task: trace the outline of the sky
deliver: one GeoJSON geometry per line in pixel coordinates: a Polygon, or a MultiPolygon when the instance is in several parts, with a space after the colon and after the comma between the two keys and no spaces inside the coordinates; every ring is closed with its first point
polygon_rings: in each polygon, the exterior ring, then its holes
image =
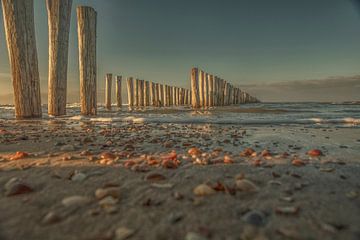
{"type": "MultiPolygon", "coordinates": [[[[141,79],[182,87],[190,87],[190,69],[195,66],[241,87],[263,101],[345,101],[360,100],[360,19],[359,8],[350,0],[202,0],[73,0],[69,48],[68,91],[68,102],[79,102],[79,82],[76,14],[75,10],[77,5],[86,5],[94,7],[98,14],[97,42],[98,82],[99,103],[104,100],[104,77],[107,72],[126,77],[132,76],[141,79]]],[[[48,30],[45,0],[34,0],[36,36],[43,103],[46,103],[48,74],[48,30]]],[[[0,104],[13,102],[13,93],[1,8],[0,30],[0,104]]]]}

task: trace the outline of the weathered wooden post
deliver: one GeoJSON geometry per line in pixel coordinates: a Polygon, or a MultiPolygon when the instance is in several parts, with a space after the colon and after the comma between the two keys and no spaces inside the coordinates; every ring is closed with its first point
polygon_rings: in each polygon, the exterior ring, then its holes
{"type": "Polygon", "coordinates": [[[137,107],[139,106],[139,97],[138,93],[139,83],[139,79],[135,79],[134,84],[133,91],[134,89],[134,106],[137,107]]]}
{"type": "Polygon", "coordinates": [[[205,75],[204,71],[200,70],[199,79],[199,91],[200,107],[204,107],[204,79],[205,75]]]}
{"type": "Polygon", "coordinates": [[[96,80],[97,65],[96,60],[96,37],[97,15],[96,11],[93,8],[85,6],[78,6],[77,9],[78,26],[79,56],[80,82],[80,92],[81,110],[81,114],[86,115],[96,115],[97,111],[96,80]]]}
{"type": "Polygon", "coordinates": [[[156,101],[155,100],[155,84],[154,82],[150,82],[150,102],[151,106],[155,106],[156,101]]]}
{"type": "Polygon", "coordinates": [[[164,106],[164,96],[163,91],[164,93],[164,88],[163,84],[159,84],[159,103],[160,107],[164,106]]]}
{"type": "Polygon", "coordinates": [[[198,68],[192,68],[191,73],[191,95],[192,107],[194,108],[198,108],[200,107],[199,92],[199,72],[198,68]]]}
{"type": "Polygon", "coordinates": [[[160,87],[158,83],[156,83],[155,86],[155,106],[158,107],[159,107],[159,91],[160,87]]]}
{"type": "Polygon", "coordinates": [[[228,97],[228,87],[229,87],[228,83],[224,80],[224,97],[223,104],[225,107],[228,103],[227,101],[228,97]]]}
{"type": "Polygon", "coordinates": [[[52,116],[60,116],[66,114],[66,105],[67,83],[68,50],[69,37],[70,21],[71,16],[72,0],[47,0],[46,3],[47,6],[48,22],[49,50],[49,59],[48,82],[48,114],[52,116]]]}
{"type": "Polygon", "coordinates": [[[169,86],[169,105],[172,106],[173,106],[173,87],[171,86],[169,86]]]}
{"type": "Polygon", "coordinates": [[[209,74],[208,73],[204,73],[204,88],[203,86],[204,90],[204,107],[208,107],[209,95],[208,78],[209,74]]]}
{"type": "Polygon", "coordinates": [[[122,91],[121,93],[122,85],[122,76],[116,76],[116,95],[117,103],[117,107],[120,108],[122,107],[122,91]]]}
{"type": "Polygon", "coordinates": [[[145,106],[149,106],[150,104],[150,85],[149,81],[145,81],[144,93],[145,99],[145,106]]]}
{"type": "Polygon", "coordinates": [[[174,105],[175,107],[176,103],[176,87],[172,87],[172,105],[174,105]]]}
{"type": "Polygon", "coordinates": [[[41,107],[40,84],[35,34],[34,17],[33,0],[2,0],[3,17],[5,28],[9,59],[12,75],[12,79],[14,92],[15,114],[16,118],[20,119],[25,118],[34,118],[41,117],[42,113],[41,107]]]}
{"type": "Polygon", "coordinates": [[[144,105],[144,80],[139,80],[138,92],[139,98],[139,106],[143,107],[144,105]]]}
{"type": "Polygon", "coordinates": [[[167,97],[168,86],[166,85],[164,85],[163,90],[163,104],[166,108],[168,105],[168,97],[167,99],[168,95],[167,97]]]}
{"type": "Polygon", "coordinates": [[[133,92],[134,94],[133,85],[133,79],[134,78],[130,77],[128,78],[127,79],[127,91],[128,101],[128,105],[130,109],[134,106],[134,99],[133,92]]]}
{"type": "Polygon", "coordinates": [[[110,73],[106,74],[105,81],[105,105],[106,109],[111,110],[111,97],[112,79],[112,75],[113,74],[110,73]]]}
{"type": "Polygon", "coordinates": [[[209,107],[213,107],[214,105],[214,76],[210,74],[208,79],[209,93],[209,107]]]}

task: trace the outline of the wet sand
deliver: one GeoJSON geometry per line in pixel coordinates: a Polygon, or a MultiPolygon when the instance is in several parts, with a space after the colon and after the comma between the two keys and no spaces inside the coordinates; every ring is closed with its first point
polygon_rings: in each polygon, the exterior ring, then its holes
{"type": "Polygon", "coordinates": [[[121,122],[115,123],[96,123],[70,120],[24,121],[7,120],[0,123],[0,239],[201,239],[360,239],[360,128],[314,128],[294,126],[246,126],[203,124],[137,124],[121,122]],[[319,149],[322,156],[310,156],[307,152],[313,149],[319,149]]]}

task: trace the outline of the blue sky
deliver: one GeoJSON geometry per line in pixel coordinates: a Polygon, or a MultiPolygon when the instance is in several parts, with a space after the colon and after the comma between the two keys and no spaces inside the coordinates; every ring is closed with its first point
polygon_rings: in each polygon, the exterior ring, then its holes
{"type": "MultiPolygon", "coordinates": [[[[238,85],[252,85],[253,94],[257,94],[256,86],[296,81],[321,80],[336,76],[346,85],[346,78],[360,74],[360,16],[352,1],[344,0],[221,0],[88,0],[73,0],[73,7],[70,39],[68,84],[69,99],[76,101],[79,85],[77,40],[75,7],[79,5],[93,6],[98,13],[98,72],[99,98],[101,102],[105,72],[109,72],[125,76],[134,76],[142,79],[186,87],[189,85],[189,73],[192,66],[197,66],[238,85]]],[[[47,22],[45,0],[34,0],[36,32],[42,92],[46,96],[48,55],[47,22]]],[[[0,99],[11,101],[12,87],[3,24],[1,16],[0,25],[0,99]]],[[[343,100],[353,100],[357,97],[342,92],[336,99],[343,100]]],[[[282,100],[277,93],[267,95],[267,100],[282,100]]],[[[315,96],[305,96],[303,100],[317,100],[315,96]]],[[[330,98],[331,94],[321,93],[330,98]]]]}

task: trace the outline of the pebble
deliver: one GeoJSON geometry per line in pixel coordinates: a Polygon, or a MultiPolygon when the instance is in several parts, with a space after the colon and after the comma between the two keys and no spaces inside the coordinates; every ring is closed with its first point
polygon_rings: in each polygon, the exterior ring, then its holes
{"type": "Polygon", "coordinates": [[[197,156],[201,155],[202,151],[201,153],[201,150],[195,147],[192,147],[194,148],[191,148],[188,150],[188,154],[192,156],[197,156]]]}
{"type": "Polygon", "coordinates": [[[236,180],[236,186],[237,190],[243,191],[246,192],[257,192],[259,190],[257,186],[252,182],[250,180],[244,179],[239,179],[241,180],[236,180]]]}
{"type": "Polygon", "coordinates": [[[193,232],[188,232],[185,237],[185,240],[206,240],[209,239],[197,233],[193,232]]]}
{"type": "Polygon", "coordinates": [[[300,209],[299,207],[289,206],[291,207],[276,207],[275,212],[278,214],[290,215],[294,215],[298,213],[300,209]]]}
{"type": "Polygon", "coordinates": [[[103,159],[114,159],[117,157],[112,153],[108,152],[104,152],[99,156],[103,159]]]}
{"type": "Polygon", "coordinates": [[[164,175],[157,173],[150,173],[146,176],[146,180],[151,181],[161,181],[166,180],[166,177],[164,175]]]}
{"type": "Polygon", "coordinates": [[[311,156],[312,157],[318,157],[323,155],[322,151],[318,149],[311,149],[313,150],[309,150],[307,153],[307,155],[311,156]]]}
{"type": "Polygon", "coordinates": [[[5,196],[13,196],[17,195],[30,193],[34,191],[34,189],[30,186],[19,179],[17,178],[12,178],[6,183],[4,187],[5,191],[5,196]]]}
{"type": "Polygon", "coordinates": [[[74,195],[76,196],[73,196],[67,197],[62,200],[62,204],[66,207],[75,206],[80,206],[85,205],[91,202],[91,201],[88,197],[80,196],[74,195]]]}
{"type": "Polygon", "coordinates": [[[71,176],[71,180],[73,181],[80,182],[84,181],[87,177],[87,175],[81,172],[76,172],[71,176]]]}
{"type": "Polygon", "coordinates": [[[247,223],[255,226],[260,227],[264,226],[266,223],[266,218],[265,214],[260,211],[254,210],[247,212],[242,218],[243,221],[247,223]]]}
{"type": "Polygon", "coordinates": [[[65,145],[61,147],[60,150],[63,151],[75,151],[75,147],[72,145],[65,145]]]}
{"type": "Polygon", "coordinates": [[[99,200],[100,200],[106,197],[110,196],[114,198],[119,199],[120,197],[120,188],[118,187],[109,187],[107,188],[100,188],[95,191],[95,197],[99,200]]]}
{"type": "Polygon", "coordinates": [[[131,229],[124,227],[120,227],[115,230],[115,240],[124,240],[129,238],[135,234],[135,231],[132,229],[131,229]]]}
{"type": "Polygon", "coordinates": [[[298,167],[306,165],[305,164],[305,162],[299,159],[295,159],[293,160],[292,161],[292,165],[297,166],[298,167]]]}
{"type": "Polygon", "coordinates": [[[99,201],[98,204],[102,207],[113,206],[117,204],[118,203],[118,199],[115,198],[111,196],[108,196],[104,198],[99,201]]]}
{"type": "Polygon", "coordinates": [[[216,193],[216,191],[207,185],[205,184],[201,184],[199,185],[193,189],[193,193],[197,196],[202,196],[211,195],[216,193]]]}
{"type": "Polygon", "coordinates": [[[53,224],[61,221],[61,217],[55,212],[52,211],[50,212],[44,216],[43,220],[42,218],[42,223],[45,224],[53,224]]]}

